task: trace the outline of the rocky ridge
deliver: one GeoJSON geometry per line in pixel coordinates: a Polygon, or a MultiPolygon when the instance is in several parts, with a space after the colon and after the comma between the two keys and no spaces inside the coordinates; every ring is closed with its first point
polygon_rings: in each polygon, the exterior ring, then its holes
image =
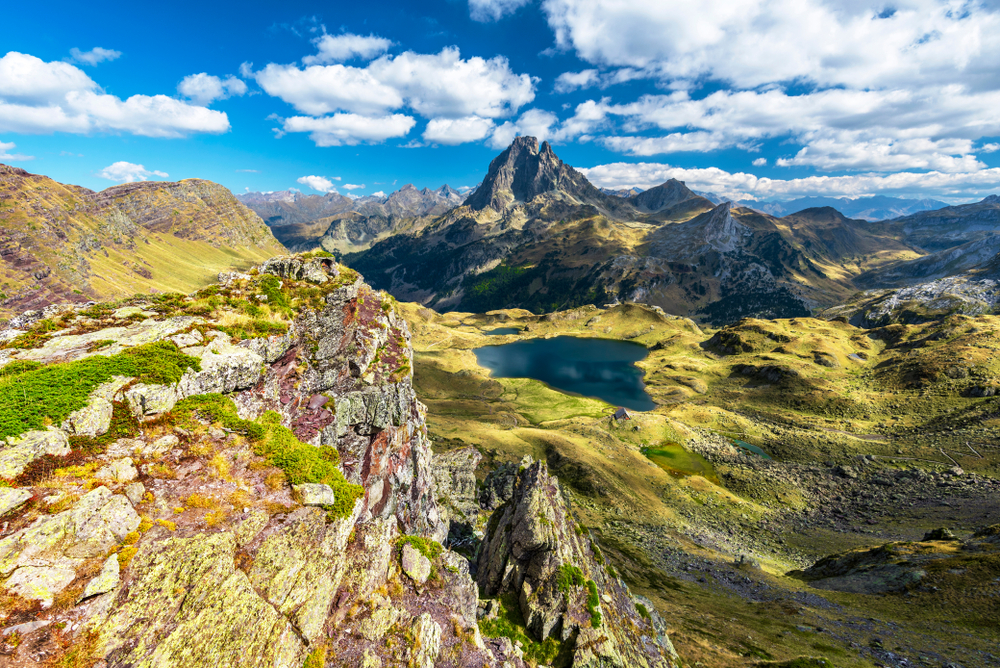
{"type": "Polygon", "coordinates": [[[236,200],[227,189],[206,180],[190,179],[174,183],[147,182],[127,184],[95,192],[76,186],[60,184],[46,177],[0,164],[0,283],[0,315],[7,316],[55,303],[82,302],[97,298],[114,298],[152,291],[189,291],[210,283],[218,270],[240,264],[247,267],[283,250],[260,218],[236,200]]]}
{"type": "MultiPolygon", "coordinates": [[[[523,666],[523,650],[500,631],[479,623],[478,594],[467,559],[441,546],[448,532],[447,506],[475,512],[474,457],[462,454],[451,467],[450,486],[435,476],[422,407],[412,390],[410,332],[388,296],[371,290],[355,273],[324,257],[288,256],[271,259],[250,273],[225,273],[218,284],[190,296],[154,295],[112,305],[63,306],[26,314],[0,337],[0,394],[27,398],[1,421],[0,467],[8,484],[0,489],[5,524],[0,532],[0,574],[5,592],[0,617],[8,665],[26,666],[70,655],[106,666],[287,666],[316,665],[523,666]],[[52,393],[68,377],[79,378],[65,397],[52,393]]],[[[637,609],[624,585],[612,583],[613,600],[600,602],[606,625],[578,629],[573,666],[628,665],[632,628],[643,629],[656,649],[670,646],[637,609]],[[624,614],[633,621],[628,628],[610,629],[624,614]]],[[[569,517],[563,501],[536,466],[537,480],[519,479],[520,496],[497,511],[497,525],[507,513],[531,514],[528,497],[537,485],[553,517],[569,517]]],[[[574,557],[589,579],[607,580],[579,538],[563,530],[549,546],[574,557]]],[[[659,665],[673,665],[669,653],[657,649],[659,665]]]]}

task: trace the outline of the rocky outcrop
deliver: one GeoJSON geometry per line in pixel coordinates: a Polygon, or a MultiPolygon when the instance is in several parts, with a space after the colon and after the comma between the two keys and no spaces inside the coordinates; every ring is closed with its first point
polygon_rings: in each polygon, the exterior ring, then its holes
{"type": "Polygon", "coordinates": [[[668,667],[677,665],[677,658],[671,643],[649,609],[644,606],[641,612],[627,587],[603,565],[603,557],[587,531],[578,525],[569,510],[556,479],[550,476],[544,462],[535,462],[519,468],[511,499],[493,513],[478,558],[476,579],[482,595],[488,597],[513,595],[529,630],[538,639],[555,638],[571,647],[574,666],[668,667]]]}
{"type": "Polygon", "coordinates": [[[467,534],[473,531],[479,511],[479,505],[477,495],[477,484],[475,472],[483,456],[473,447],[466,447],[450,451],[435,454],[432,461],[437,498],[442,508],[443,519],[450,524],[449,535],[453,538],[460,534],[467,534]]]}
{"type": "MultiPolygon", "coordinates": [[[[5,521],[0,538],[0,583],[11,606],[1,611],[4,626],[21,628],[25,642],[13,650],[16,665],[72,650],[91,663],[107,666],[258,666],[298,668],[310,657],[330,656],[341,663],[524,667],[513,646],[482,638],[477,627],[477,591],[466,559],[441,547],[447,529],[437,502],[423,407],[412,390],[409,330],[387,297],[372,290],[356,275],[322,258],[279,258],[249,274],[229,274],[220,285],[186,300],[137,299],[121,309],[71,309],[48,314],[63,329],[32,347],[3,349],[3,364],[20,364],[22,382],[35,383],[32,363],[66,362],[66,370],[103,354],[113,370],[135,368],[135,377],[95,376],[79,401],[89,407],[99,399],[111,402],[113,418],[104,434],[48,428],[11,436],[0,454],[12,462],[0,499],[5,521]],[[129,358],[152,343],[162,358],[152,365],[129,358]],[[55,637],[43,630],[69,614],[76,622],[55,637]]],[[[460,474],[455,489],[464,504],[471,482],[460,474]]],[[[76,409],[66,426],[87,424],[76,409]]]]}

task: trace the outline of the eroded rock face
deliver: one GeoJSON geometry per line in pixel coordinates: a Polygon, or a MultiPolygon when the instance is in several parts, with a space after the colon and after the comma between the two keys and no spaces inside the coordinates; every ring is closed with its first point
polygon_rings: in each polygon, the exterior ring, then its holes
{"type": "MultiPolygon", "coordinates": [[[[234,666],[300,668],[307,657],[323,647],[347,665],[523,666],[514,647],[482,640],[477,627],[477,590],[465,559],[429,541],[443,541],[447,527],[437,504],[423,406],[416,400],[411,381],[412,356],[408,329],[390,300],[325,259],[280,258],[259,269],[279,276],[286,300],[295,304],[283,333],[239,340],[211,316],[192,318],[142,308],[113,317],[145,317],[135,324],[57,336],[42,347],[12,354],[12,359],[75,361],[92,354],[95,340],[111,355],[151,341],[169,340],[201,364],[170,386],[117,378],[90,393],[88,408],[105,401],[129,418],[128,437],[102,440],[92,451],[71,453],[57,491],[49,487],[4,488],[0,501],[11,530],[0,537],[0,585],[10,594],[52,605],[49,622],[71,612],[82,624],[64,632],[65,638],[92,638],[88,658],[110,668],[166,666],[234,666]],[[256,450],[247,433],[215,415],[196,413],[180,422],[168,412],[186,398],[212,394],[233,400],[240,418],[264,425],[263,413],[274,410],[302,447],[318,447],[362,493],[356,500],[342,488],[292,480],[256,450]],[[403,558],[403,535],[415,536],[432,550],[403,558]]],[[[69,430],[100,433],[78,414],[63,427],[23,434],[0,448],[0,458],[15,479],[37,456],[70,454],[69,430]]],[[[226,275],[222,289],[231,301],[260,290],[259,273],[226,275]]],[[[468,475],[455,485],[465,503],[475,487],[468,475]]],[[[23,647],[39,647],[30,637],[23,647]]]]}
{"type": "Polygon", "coordinates": [[[628,587],[599,564],[600,557],[587,532],[578,526],[568,509],[556,479],[550,476],[544,462],[536,462],[520,468],[517,474],[511,499],[495,511],[491,518],[480,551],[476,578],[482,596],[493,597],[509,593],[515,595],[528,628],[539,639],[553,637],[573,644],[574,666],[671,667],[676,665],[676,655],[668,638],[657,627],[653,619],[640,615],[628,587]]]}

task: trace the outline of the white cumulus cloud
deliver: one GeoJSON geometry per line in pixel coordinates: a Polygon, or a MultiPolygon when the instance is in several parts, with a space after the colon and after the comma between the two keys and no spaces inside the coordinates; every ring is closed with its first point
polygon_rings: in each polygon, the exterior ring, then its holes
{"type": "Polygon", "coordinates": [[[756,159],[752,161],[752,165],[757,167],[766,166],[768,162],[769,161],[765,158],[761,157],[756,159]]]}
{"type": "Polygon", "coordinates": [[[124,100],[104,93],[97,84],[80,69],[68,63],[48,62],[27,54],[9,52],[0,59],[0,132],[43,134],[58,132],[85,134],[97,131],[110,132],[123,132],[152,137],[182,137],[195,133],[223,133],[230,129],[227,114],[162,95],[134,95],[124,100]]]}
{"type": "Polygon", "coordinates": [[[308,65],[333,63],[358,58],[368,60],[385,52],[393,45],[393,41],[373,34],[366,36],[347,33],[338,35],[325,34],[313,40],[318,50],[317,54],[303,58],[303,62],[308,65]]]}
{"type": "Polygon", "coordinates": [[[612,163],[588,168],[579,168],[595,185],[612,188],[638,187],[648,189],[672,178],[685,182],[689,188],[701,191],[710,191],[734,200],[788,199],[815,195],[855,197],[878,194],[902,196],[935,197],[950,201],[967,201],[1000,191],[1000,167],[960,173],[930,172],[869,173],[841,176],[827,176],[823,175],[789,179],[773,179],[742,172],[733,173],[717,168],[682,168],[662,163],[612,163]]]}
{"type": "Polygon", "coordinates": [[[512,14],[518,9],[531,3],[532,0],[469,0],[470,17],[475,21],[484,22],[497,21],[503,17],[512,14]]]}
{"type": "Polygon", "coordinates": [[[331,180],[323,176],[311,175],[309,176],[304,176],[297,179],[297,182],[319,192],[327,193],[332,192],[337,192],[336,188],[331,180]]]}
{"type": "Polygon", "coordinates": [[[247,84],[236,77],[231,75],[223,79],[219,77],[205,73],[199,73],[186,76],[177,87],[179,93],[201,105],[207,105],[213,101],[243,95],[247,92],[247,84]]]}
{"type": "Polygon", "coordinates": [[[418,54],[410,51],[394,56],[383,56],[360,68],[341,64],[298,66],[272,63],[252,74],[265,92],[290,104],[300,113],[317,116],[340,112],[372,116],[408,107],[426,118],[460,118],[472,116],[495,118],[509,116],[534,99],[535,80],[529,74],[515,74],[504,57],[488,59],[477,57],[463,59],[457,48],[449,47],[436,54],[418,54]]]}
{"type": "Polygon", "coordinates": [[[555,92],[560,93],[567,93],[579,89],[588,88],[598,84],[601,78],[597,69],[588,69],[578,72],[566,72],[558,76],[554,88],[555,92]]]}
{"type": "Polygon", "coordinates": [[[11,142],[11,143],[0,142],[0,160],[4,160],[12,162],[33,160],[35,156],[31,156],[18,153],[8,153],[16,148],[16,144],[11,142]]]}
{"type": "Polygon", "coordinates": [[[88,51],[83,51],[75,47],[70,49],[71,58],[75,61],[84,64],[94,66],[102,62],[115,60],[123,54],[119,51],[100,47],[95,47],[88,51]]]}
{"type": "Polygon", "coordinates": [[[348,145],[356,145],[364,142],[377,143],[389,138],[405,136],[416,123],[415,119],[407,115],[397,114],[382,116],[369,116],[347,113],[339,113],[334,115],[317,118],[305,116],[298,116],[285,119],[282,126],[283,132],[308,132],[316,145],[322,147],[348,145]]]}
{"type": "Polygon", "coordinates": [[[478,141],[487,136],[494,127],[494,121],[477,116],[470,116],[465,118],[453,119],[433,119],[429,121],[422,136],[426,142],[449,145],[455,145],[468,142],[478,141]]]}
{"type": "Polygon", "coordinates": [[[148,180],[152,176],[164,178],[170,176],[167,173],[155,170],[147,170],[142,164],[136,164],[124,161],[118,161],[98,172],[97,176],[106,179],[120,183],[125,183],[148,180]]]}
{"type": "Polygon", "coordinates": [[[344,184],[343,187],[344,189],[349,190],[363,189],[367,186],[364,184],[344,184]]]}

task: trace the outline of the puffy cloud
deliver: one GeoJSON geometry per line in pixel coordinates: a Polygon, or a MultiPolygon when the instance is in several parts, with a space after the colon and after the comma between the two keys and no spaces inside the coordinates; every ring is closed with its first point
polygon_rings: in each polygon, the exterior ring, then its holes
{"type": "Polygon", "coordinates": [[[518,9],[526,5],[530,4],[532,0],[469,0],[470,17],[475,21],[484,22],[497,21],[503,17],[513,13],[518,9]]]}
{"type": "Polygon", "coordinates": [[[216,100],[243,95],[247,92],[247,86],[243,81],[231,75],[225,79],[205,73],[201,73],[186,76],[177,87],[179,93],[201,105],[206,105],[216,100]]]}
{"type": "Polygon", "coordinates": [[[974,155],[988,152],[989,146],[973,147],[981,138],[998,136],[996,108],[1000,102],[1000,6],[992,1],[900,0],[888,12],[884,3],[822,0],[697,0],[679,6],[655,0],[543,0],[543,7],[559,48],[571,50],[598,68],[562,74],[556,81],[556,91],[611,84],[640,77],[653,78],[673,94],[646,96],[630,104],[606,105],[607,119],[620,124],[615,137],[601,137],[603,145],[635,156],[739,147],[755,151],[765,139],[790,139],[795,148],[776,164],[828,170],[876,170],[925,169],[944,172],[964,172],[985,167],[974,155]],[[699,97],[697,90],[717,91],[699,97]]]}
{"type": "Polygon", "coordinates": [[[769,161],[765,158],[761,157],[756,159],[752,161],[752,165],[758,167],[766,166],[769,161]]]}
{"type": "Polygon", "coordinates": [[[155,170],[148,170],[142,165],[123,161],[119,161],[103,169],[97,174],[99,177],[120,183],[124,183],[148,180],[150,176],[155,176],[165,178],[169,176],[167,173],[155,170]]]}
{"type": "Polygon", "coordinates": [[[386,196],[385,192],[380,190],[380,191],[373,192],[370,196],[373,197],[385,198],[386,196]]]}
{"type": "Polygon", "coordinates": [[[558,76],[554,88],[555,92],[560,93],[567,93],[578,89],[587,88],[597,85],[600,80],[600,75],[596,69],[588,69],[580,72],[566,72],[558,76]]]}
{"type": "Polygon", "coordinates": [[[423,135],[424,140],[431,143],[453,145],[480,140],[487,136],[494,127],[494,122],[489,119],[482,118],[478,116],[470,116],[465,118],[455,119],[433,119],[428,123],[423,135]]]}
{"type": "Polygon", "coordinates": [[[70,49],[70,53],[73,60],[87,65],[95,66],[102,62],[115,60],[123,54],[117,50],[105,49],[97,46],[89,51],[82,51],[75,47],[70,49]]]}
{"type": "Polygon", "coordinates": [[[380,82],[367,70],[343,65],[312,66],[301,69],[294,65],[269,64],[262,70],[253,74],[257,82],[270,95],[277,97],[290,104],[301,113],[317,116],[340,110],[361,114],[383,113],[388,110],[397,109],[403,105],[403,97],[397,90],[380,82]]]}
{"type": "Polygon", "coordinates": [[[683,181],[692,189],[712,192],[736,200],[761,200],[771,198],[786,199],[814,195],[857,197],[876,194],[905,195],[924,197],[932,196],[953,201],[974,199],[1000,191],[1000,168],[983,169],[972,172],[948,173],[937,171],[919,173],[903,172],[892,174],[869,173],[843,176],[813,176],[791,179],[772,179],[742,172],[732,173],[716,168],[687,169],[660,163],[613,163],[587,168],[579,168],[595,185],[612,188],[640,187],[651,188],[671,178],[683,181]]]}
{"type": "Polygon", "coordinates": [[[0,142],[0,160],[4,160],[13,162],[18,161],[24,161],[33,160],[35,156],[31,156],[22,154],[12,154],[8,152],[12,150],[16,147],[16,143],[10,143],[0,142]]]}
{"type": "Polygon", "coordinates": [[[300,116],[284,119],[283,132],[308,132],[312,140],[320,147],[348,145],[354,145],[364,142],[379,142],[389,138],[405,136],[416,123],[415,119],[407,115],[397,114],[373,117],[349,113],[339,113],[334,115],[317,118],[300,116]]]}
{"type": "Polygon", "coordinates": [[[63,62],[47,62],[30,55],[10,51],[0,61],[0,132],[41,133],[63,132],[78,133],[123,131],[150,137],[182,137],[194,133],[221,133],[230,128],[226,114],[161,95],[135,95],[124,100],[101,92],[99,86],[77,67],[63,62]]]}
{"type": "Polygon", "coordinates": [[[883,4],[864,2],[837,3],[826,0],[698,0],[678,5],[657,0],[544,0],[543,7],[559,47],[573,50],[586,61],[606,66],[639,68],[665,79],[717,79],[746,88],[782,81],[809,81],[822,86],[865,88],[933,83],[961,83],[972,88],[993,87],[1000,78],[994,65],[1000,55],[1000,16],[994,3],[980,2],[957,3],[950,0],[901,0],[892,4],[896,11],[887,16],[883,4]]]}
{"type": "Polygon", "coordinates": [[[365,36],[347,33],[334,36],[327,33],[312,41],[318,48],[318,54],[303,58],[303,62],[307,65],[324,64],[345,61],[357,57],[367,60],[384,53],[393,45],[393,41],[388,39],[373,35],[365,36]]]}
{"type": "Polygon", "coordinates": [[[632,133],[650,129],[669,131],[660,137],[625,135],[601,139],[607,147],[632,155],[643,156],[682,151],[704,151],[735,147],[754,150],[762,139],[789,137],[804,147],[793,156],[777,160],[779,166],[809,166],[826,170],[849,169],[931,169],[943,171],[966,171],[983,166],[974,158],[974,143],[979,137],[1000,135],[1000,119],[990,111],[1000,105],[1000,92],[968,92],[954,86],[939,90],[905,91],[859,91],[839,89],[792,95],[778,89],[759,91],[718,91],[697,100],[687,91],[645,96],[630,104],[611,105],[606,99],[593,104],[592,116],[620,117],[623,131],[632,133]]]}
{"type": "Polygon", "coordinates": [[[337,192],[336,188],[331,180],[322,176],[311,175],[309,176],[304,176],[297,179],[297,182],[319,192],[327,193],[332,192],[337,192]]]}
{"type": "Polygon", "coordinates": [[[498,56],[488,60],[478,57],[462,59],[457,48],[449,47],[436,54],[419,54],[409,51],[394,57],[382,57],[372,62],[368,69],[377,80],[399,91],[413,110],[428,118],[441,117],[455,118],[473,115],[489,118],[507,117],[533,100],[535,82],[529,74],[514,74],[506,58],[498,56]]]}
{"type": "Polygon", "coordinates": [[[427,118],[459,118],[475,115],[485,118],[506,117],[534,99],[535,82],[530,75],[513,73],[506,58],[496,57],[488,60],[477,57],[462,59],[458,48],[449,47],[436,54],[418,54],[411,52],[378,58],[363,68],[341,65],[312,65],[301,69],[294,65],[270,64],[252,75],[266,92],[294,106],[299,112],[316,116],[342,111],[358,114],[377,114],[407,106],[427,118]]]}
{"type": "Polygon", "coordinates": [[[347,190],[363,189],[366,187],[365,184],[344,184],[343,187],[347,190]]]}
{"type": "Polygon", "coordinates": [[[545,110],[533,109],[527,111],[515,121],[509,121],[497,127],[490,138],[489,145],[494,148],[505,148],[517,136],[533,136],[543,141],[561,142],[574,139],[589,139],[589,133],[607,124],[607,99],[601,102],[587,101],[577,106],[573,116],[560,123],[556,114],[545,110]]]}

